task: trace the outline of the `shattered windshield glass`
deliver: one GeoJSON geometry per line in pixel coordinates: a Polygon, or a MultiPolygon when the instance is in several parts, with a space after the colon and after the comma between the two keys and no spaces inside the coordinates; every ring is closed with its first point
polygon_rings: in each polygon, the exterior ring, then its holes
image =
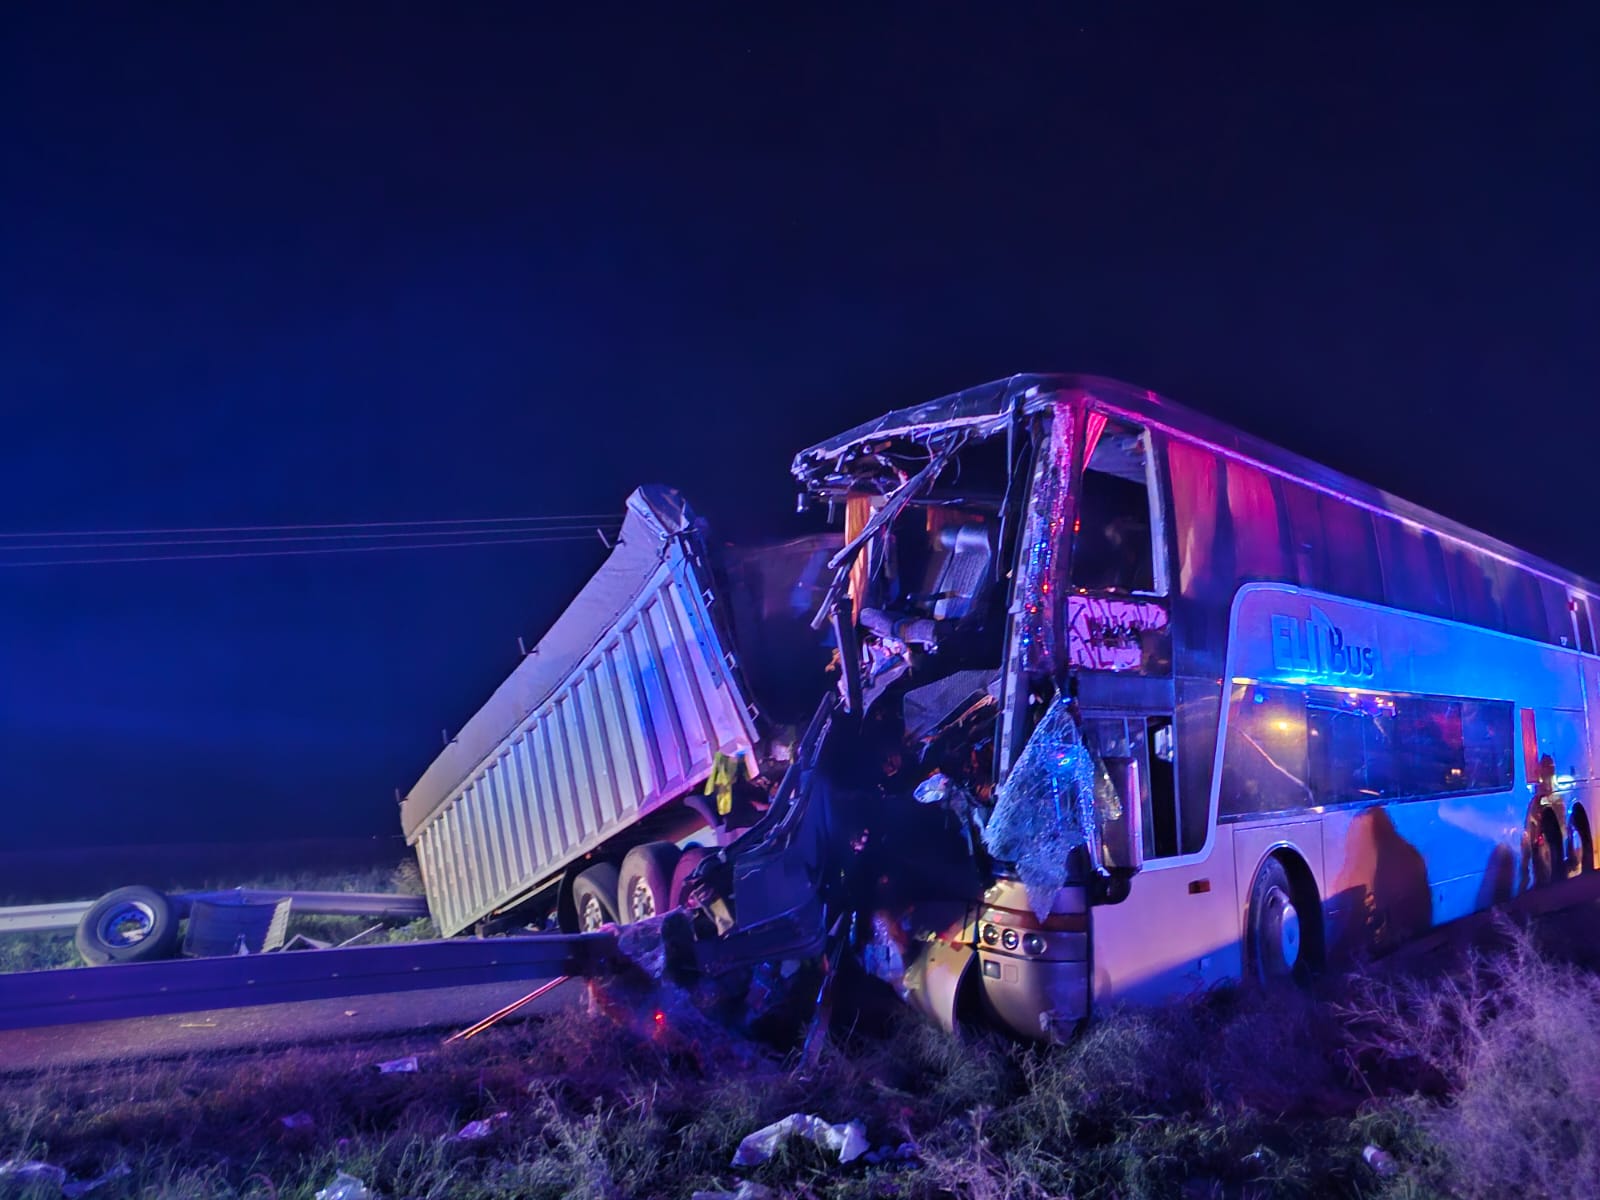
{"type": "Polygon", "coordinates": [[[984,830],[984,845],[995,859],[1012,864],[1028,894],[1030,906],[1041,919],[1049,912],[1059,889],[1067,882],[1069,856],[1076,847],[1084,847],[1097,868],[1100,842],[1096,804],[1096,767],[1065,696],[1058,695],[1040,722],[998,792],[996,804],[984,830]]]}

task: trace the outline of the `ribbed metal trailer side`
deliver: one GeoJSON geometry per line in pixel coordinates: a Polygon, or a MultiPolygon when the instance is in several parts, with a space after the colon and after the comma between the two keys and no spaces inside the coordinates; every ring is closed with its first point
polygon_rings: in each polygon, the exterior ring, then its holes
{"type": "MultiPolygon", "coordinates": [[[[634,495],[622,539],[653,539],[658,549],[626,601],[554,686],[546,688],[523,718],[482,753],[469,773],[438,799],[410,832],[437,925],[452,934],[528,895],[562,869],[658,807],[706,781],[717,754],[742,755],[754,744],[753,710],[741,692],[728,648],[712,615],[710,581],[692,552],[692,530],[662,528],[658,512],[648,512],[634,495]]],[[[406,802],[427,804],[426,777],[406,802]]],[[[437,776],[450,751],[429,771],[437,776]]],[[[617,600],[615,579],[607,598],[617,600]]]]}

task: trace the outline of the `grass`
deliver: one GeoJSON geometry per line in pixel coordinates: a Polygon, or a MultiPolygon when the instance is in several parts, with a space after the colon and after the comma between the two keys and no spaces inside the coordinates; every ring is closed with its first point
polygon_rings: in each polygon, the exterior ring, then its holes
{"type": "Polygon", "coordinates": [[[390,1200],[689,1197],[695,1190],[732,1191],[741,1178],[810,1200],[945,1198],[973,1200],[1337,1197],[1407,1200],[1517,1196],[1521,1200],[1589,1196],[1600,1164],[1600,1130],[1584,1118],[1600,1097],[1600,980],[1542,954],[1529,932],[1502,924],[1497,947],[1430,981],[1369,971],[1312,996],[1220,989],[1165,1008],[1112,1012],[1067,1047],[1025,1047],[981,1038],[959,1041],[905,1019],[874,1035],[841,1028],[812,1065],[714,1025],[678,992],[631,998],[614,988],[596,991],[601,1003],[448,1046],[415,1039],[19,1077],[0,1086],[0,1156],[51,1161],[83,1180],[125,1161],[133,1174],[96,1190],[95,1197],[306,1198],[345,1171],[390,1200]],[[735,1172],[729,1161],[743,1136],[794,1111],[863,1122],[873,1147],[917,1146],[911,1163],[841,1166],[809,1143],[790,1144],[766,1164],[735,1172]],[[375,1061],[419,1051],[419,1073],[378,1075],[375,1061]],[[455,1138],[465,1123],[505,1113],[485,1139],[455,1138]],[[1362,1156],[1372,1146],[1393,1157],[1394,1172],[1380,1175],[1362,1156]]]}
{"type": "Polygon", "coordinates": [[[69,1071],[0,1080],[0,1159],[46,1160],[86,1180],[124,1162],[132,1173],[91,1193],[99,1200],[162,1196],[192,1200],[308,1200],[344,1171],[389,1200],[690,1197],[695,1191],[732,1191],[742,1179],[806,1200],[1045,1200],[1253,1200],[1309,1198],[1562,1200],[1593,1195],[1600,1154],[1600,977],[1543,949],[1530,929],[1500,921],[1487,944],[1427,978],[1376,968],[1328,983],[1315,995],[1219,989],[1164,1008],[1112,1011],[1066,1047],[1025,1047],[979,1036],[958,1041],[900,1016],[870,1033],[845,1021],[814,1063],[728,1031],[678,992],[630,993],[621,983],[594,988],[590,1008],[505,1027],[453,1047],[418,1038],[69,1071]],[[796,1111],[863,1123],[875,1149],[914,1145],[910,1161],[842,1166],[810,1143],[789,1144],[763,1165],[735,1171],[729,1161],[746,1134],[796,1111]],[[375,1062],[419,1053],[417,1074],[378,1074],[375,1062]],[[493,1122],[482,1140],[454,1136],[472,1120],[493,1122]]]}
{"type": "MultiPolygon", "coordinates": [[[[392,867],[374,867],[356,871],[270,875],[249,882],[206,880],[196,885],[170,889],[175,892],[213,890],[241,886],[252,889],[294,891],[394,892],[412,895],[423,895],[420,873],[413,859],[392,867]]],[[[361,917],[292,915],[289,932],[336,944],[361,935],[362,943],[422,940],[439,936],[431,921],[425,918],[402,925],[387,925],[372,931],[373,919],[361,917]]],[[[0,973],[84,966],[69,932],[0,935],[0,973]]]]}

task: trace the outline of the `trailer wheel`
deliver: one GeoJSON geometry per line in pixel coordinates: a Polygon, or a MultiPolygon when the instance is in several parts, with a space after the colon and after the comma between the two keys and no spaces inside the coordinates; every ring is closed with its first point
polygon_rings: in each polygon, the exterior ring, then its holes
{"type": "Polygon", "coordinates": [[[91,966],[172,958],[177,949],[179,919],[172,901],[163,893],[145,886],[131,886],[114,890],[97,900],[82,917],[75,932],[75,942],[82,959],[91,966]]]}
{"type": "Polygon", "coordinates": [[[669,902],[671,907],[677,907],[683,904],[685,892],[689,878],[700,864],[714,852],[710,849],[696,844],[692,844],[682,849],[673,872],[669,893],[669,902]]]}
{"type": "Polygon", "coordinates": [[[605,924],[617,922],[616,904],[618,873],[616,866],[609,863],[600,863],[586,869],[574,879],[572,892],[578,932],[593,932],[605,924]]]}
{"type": "Polygon", "coordinates": [[[617,905],[624,923],[633,923],[659,915],[674,906],[671,893],[674,874],[680,852],[674,843],[657,841],[637,846],[628,852],[622,862],[617,895],[617,905]]]}

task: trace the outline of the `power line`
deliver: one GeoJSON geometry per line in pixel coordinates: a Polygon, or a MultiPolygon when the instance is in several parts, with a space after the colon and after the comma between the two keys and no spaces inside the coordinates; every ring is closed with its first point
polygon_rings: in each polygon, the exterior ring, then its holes
{"type": "Polygon", "coordinates": [[[151,563],[270,557],[284,557],[412,550],[431,550],[483,546],[522,545],[587,541],[593,534],[572,533],[541,537],[446,542],[425,544],[415,543],[398,543],[382,545],[325,547],[321,548],[241,551],[203,554],[176,554],[73,559],[49,559],[0,562],[0,569],[15,567],[41,567],[151,563]]]}
{"type": "Polygon", "coordinates": [[[611,512],[513,517],[501,517],[392,521],[179,528],[162,528],[109,530],[0,532],[0,540],[9,538],[24,539],[94,537],[153,536],[196,534],[263,533],[302,530],[351,530],[385,528],[552,523],[560,524],[597,521],[621,522],[622,513],[611,512]]]}
{"type": "Polygon", "coordinates": [[[543,535],[571,534],[585,536],[602,529],[616,532],[620,523],[614,518],[608,523],[535,526],[525,528],[505,527],[494,529],[463,529],[458,531],[426,529],[369,533],[307,534],[253,537],[181,538],[145,540],[28,544],[9,547],[0,545],[0,555],[9,552],[30,552],[104,550],[171,546],[182,547],[219,547],[276,543],[332,542],[356,542],[376,540],[455,536],[464,537],[532,534],[543,535]]]}

